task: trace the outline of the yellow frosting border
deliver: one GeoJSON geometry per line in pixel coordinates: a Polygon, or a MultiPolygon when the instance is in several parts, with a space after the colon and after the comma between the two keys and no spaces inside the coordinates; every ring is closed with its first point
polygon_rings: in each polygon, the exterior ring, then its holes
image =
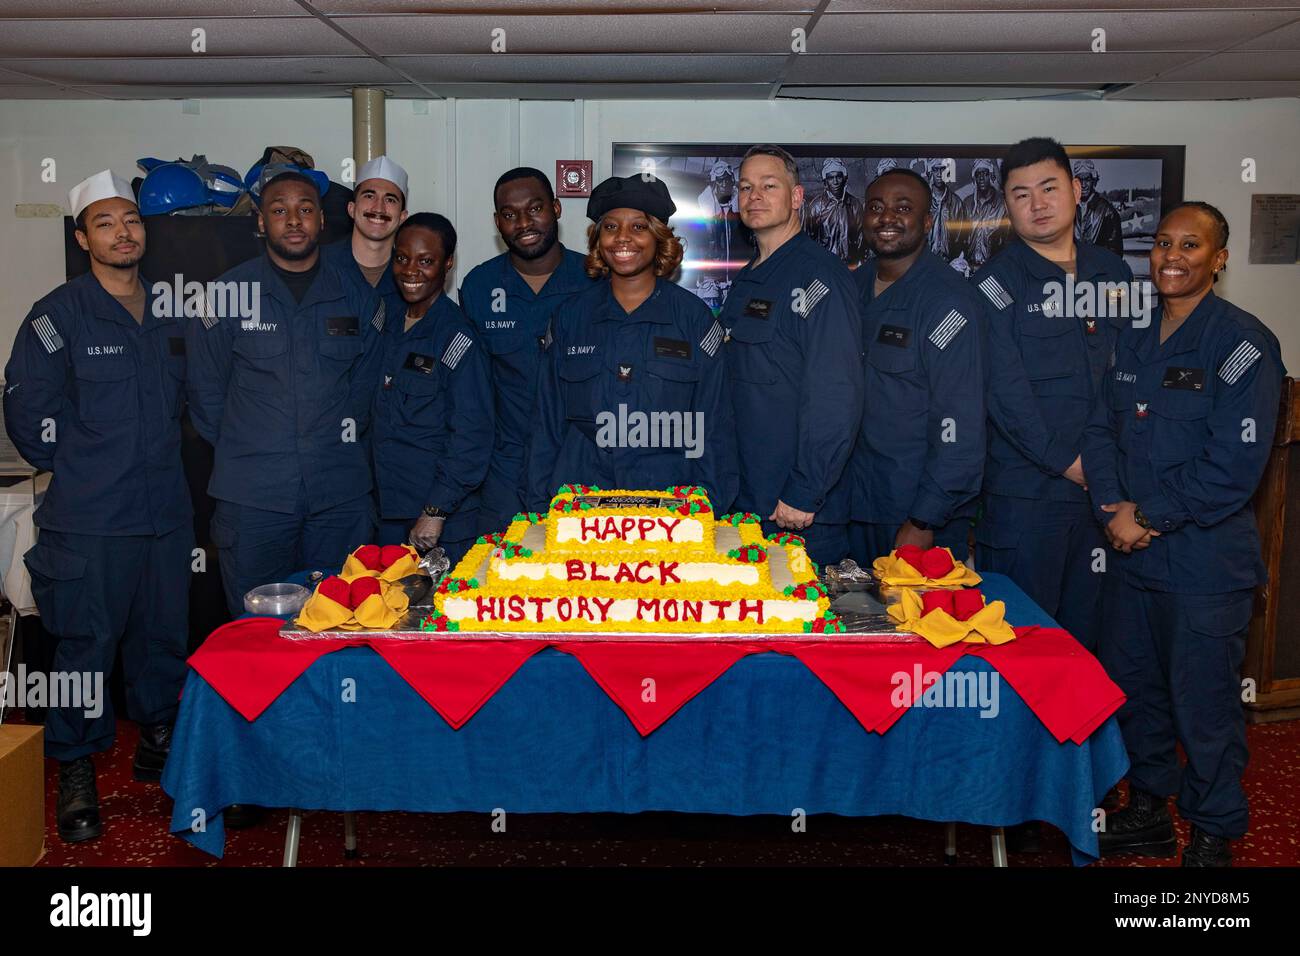
{"type": "MultiPolygon", "coordinates": [[[[628,497],[673,497],[665,490],[603,490],[586,493],[564,492],[553,497],[546,518],[546,552],[557,553],[574,544],[556,542],[558,522],[548,520],[553,517],[628,517],[628,509],[610,508],[595,508],[578,511],[556,511],[557,502],[573,500],[578,497],[603,496],[628,497]]],[[[680,515],[674,509],[650,508],[638,510],[637,515],[645,517],[670,517],[698,521],[703,529],[701,542],[692,542],[691,546],[714,547],[714,527],[717,516],[709,499],[705,495],[693,494],[676,500],[683,502],[698,501],[709,505],[710,512],[692,515],[680,515]]],[[[643,552],[649,552],[669,550],[681,546],[668,542],[632,542],[618,539],[610,542],[580,542],[578,546],[591,549],[610,550],[620,548],[634,548],[643,552]]]]}

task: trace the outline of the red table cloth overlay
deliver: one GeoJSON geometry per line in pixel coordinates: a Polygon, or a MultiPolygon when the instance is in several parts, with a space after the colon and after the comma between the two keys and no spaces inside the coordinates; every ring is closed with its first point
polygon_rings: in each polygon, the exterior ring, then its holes
{"type": "Polygon", "coordinates": [[[550,639],[413,641],[378,638],[359,633],[348,637],[291,640],[280,637],[281,619],[264,617],[239,619],[215,630],[188,662],[216,692],[248,720],[254,720],[320,657],[346,646],[369,646],[454,728],[460,729],[527,659],[547,645],[574,656],[644,736],[652,732],[744,656],[771,651],[797,657],[844,704],[867,731],[885,733],[941,674],[966,653],[986,658],[1058,740],[1081,743],[1124,703],[1124,696],[1093,656],[1063,630],[1034,627],[1015,628],[1018,640],[1002,645],[959,644],[942,649],[919,643],[868,643],[791,641],[620,642],[568,642],[550,639]],[[921,680],[900,681],[899,675],[921,674],[921,680]]]}

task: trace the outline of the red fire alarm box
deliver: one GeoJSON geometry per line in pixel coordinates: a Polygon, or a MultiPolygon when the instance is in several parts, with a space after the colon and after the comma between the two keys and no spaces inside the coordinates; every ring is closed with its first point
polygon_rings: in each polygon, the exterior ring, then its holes
{"type": "Polygon", "coordinates": [[[592,189],[593,165],[592,160],[556,160],[556,194],[562,198],[580,198],[589,197],[592,189]]]}

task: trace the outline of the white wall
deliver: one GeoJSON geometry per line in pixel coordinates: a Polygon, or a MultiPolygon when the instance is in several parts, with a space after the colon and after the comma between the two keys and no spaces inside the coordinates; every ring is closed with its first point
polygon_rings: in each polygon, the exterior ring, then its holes
{"type": "MultiPolygon", "coordinates": [[[[552,173],[555,159],[593,158],[597,182],[609,174],[611,144],[616,141],[999,143],[1042,133],[1072,144],[1186,145],[1185,195],[1219,205],[1231,223],[1230,266],[1218,292],[1264,320],[1279,337],[1290,373],[1300,374],[1300,266],[1253,266],[1247,263],[1251,193],[1300,193],[1300,99],[1233,102],[1141,103],[1098,102],[880,103],[685,101],[431,101],[421,116],[412,101],[391,101],[387,109],[388,150],[411,174],[410,208],[441,211],[453,219],[460,235],[456,283],[474,264],[503,250],[491,222],[491,186],[499,173],[516,164],[534,165],[552,173]],[[1248,156],[1257,162],[1257,183],[1241,182],[1241,161],[1248,156]]],[[[246,169],[269,143],[301,146],[336,180],[351,149],[350,100],[203,100],[199,116],[183,115],[180,102],[0,101],[0,346],[5,356],[19,323],[35,299],[63,280],[61,222],[15,218],[15,203],[67,203],[67,189],[89,173],[109,165],[122,176],[134,175],[137,157],[206,154],[210,160],[246,169]],[[41,182],[41,161],[47,157],[57,161],[57,183],[41,182]]],[[[561,240],[572,247],[585,248],[585,200],[566,200],[561,225],[561,240]]]]}

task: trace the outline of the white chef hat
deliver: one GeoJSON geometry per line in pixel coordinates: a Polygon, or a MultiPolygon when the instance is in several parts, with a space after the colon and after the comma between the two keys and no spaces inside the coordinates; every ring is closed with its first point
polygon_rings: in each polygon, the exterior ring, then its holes
{"type": "Polygon", "coordinates": [[[133,203],[137,201],[129,182],[116,175],[108,168],[90,176],[72,188],[69,193],[69,201],[74,219],[78,217],[89,205],[100,200],[110,198],[123,198],[133,203]]]}
{"type": "Polygon", "coordinates": [[[405,199],[408,195],[408,176],[406,171],[398,164],[385,155],[381,155],[370,160],[361,166],[355,179],[358,185],[370,179],[381,179],[391,182],[396,185],[405,199]]]}

